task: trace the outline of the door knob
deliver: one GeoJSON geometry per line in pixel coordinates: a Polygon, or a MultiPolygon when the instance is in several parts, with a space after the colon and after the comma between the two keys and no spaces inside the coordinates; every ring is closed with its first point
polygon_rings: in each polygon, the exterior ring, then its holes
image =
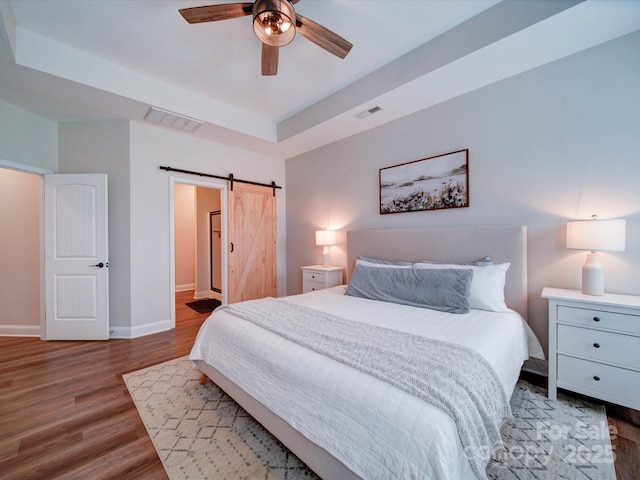
{"type": "Polygon", "coordinates": [[[105,266],[103,262],[101,262],[95,265],[90,265],[90,267],[104,268],[103,267],[105,266]]]}

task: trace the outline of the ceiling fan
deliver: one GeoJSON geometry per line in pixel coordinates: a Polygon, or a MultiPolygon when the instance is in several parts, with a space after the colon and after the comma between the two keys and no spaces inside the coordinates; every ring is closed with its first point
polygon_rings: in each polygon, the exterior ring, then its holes
{"type": "Polygon", "coordinates": [[[301,0],[257,0],[254,2],[236,3],[213,5],[180,9],[179,12],[189,24],[217,21],[252,15],[254,32],[262,43],[262,75],[277,75],[279,48],[290,43],[297,32],[327,51],[341,58],[345,58],[351,49],[352,44],[340,36],[317,23],[295,12],[293,5],[301,0]]]}

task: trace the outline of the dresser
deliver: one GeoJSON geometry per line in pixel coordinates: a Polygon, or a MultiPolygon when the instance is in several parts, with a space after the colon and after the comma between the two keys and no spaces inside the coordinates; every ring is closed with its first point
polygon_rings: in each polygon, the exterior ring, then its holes
{"type": "Polygon", "coordinates": [[[549,378],[548,397],[555,401],[558,387],[613,403],[640,410],[640,297],[627,295],[607,294],[600,296],[585,295],[578,291],[544,287],[541,297],[549,299],[549,378]]]}
{"type": "Polygon", "coordinates": [[[344,268],[335,266],[324,267],[319,265],[301,267],[303,283],[303,293],[319,290],[336,286],[343,284],[343,274],[344,268]]]}

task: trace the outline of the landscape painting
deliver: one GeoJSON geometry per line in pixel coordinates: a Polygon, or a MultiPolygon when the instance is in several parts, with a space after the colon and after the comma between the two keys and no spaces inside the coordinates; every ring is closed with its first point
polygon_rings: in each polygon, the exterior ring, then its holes
{"type": "Polygon", "coordinates": [[[380,213],[383,214],[465,207],[469,207],[468,166],[468,149],[466,149],[379,169],[380,191],[380,213]]]}

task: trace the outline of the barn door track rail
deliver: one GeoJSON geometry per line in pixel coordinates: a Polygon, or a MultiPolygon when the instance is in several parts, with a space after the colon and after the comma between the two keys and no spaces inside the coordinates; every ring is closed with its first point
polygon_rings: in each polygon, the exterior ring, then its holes
{"type": "Polygon", "coordinates": [[[199,172],[181,169],[174,168],[169,166],[160,166],[159,168],[168,172],[176,172],[188,174],[195,175],[202,177],[214,178],[229,181],[230,190],[233,191],[233,186],[234,182],[243,183],[252,185],[261,186],[272,188],[274,197],[276,194],[276,189],[281,189],[284,187],[277,185],[274,180],[269,184],[239,179],[235,178],[233,174],[229,174],[228,176],[222,176],[199,172]]]}

